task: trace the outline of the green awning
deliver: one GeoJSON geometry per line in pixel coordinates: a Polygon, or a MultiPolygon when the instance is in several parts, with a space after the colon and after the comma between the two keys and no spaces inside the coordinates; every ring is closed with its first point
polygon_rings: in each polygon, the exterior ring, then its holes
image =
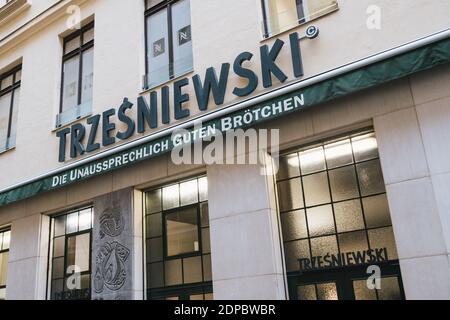
{"type": "MultiPolygon", "coordinates": [[[[353,71],[285,95],[272,99],[249,108],[232,113],[226,116],[203,123],[203,127],[209,128],[213,127],[223,132],[227,130],[235,129],[239,127],[226,128],[222,126],[224,118],[243,117],[252,113],[258,115],[238,128],[247,127],[265,121],[274,119],[293,112],[299,112],[303,109],[313,107],[325,102],[365,89],[374,87],[387,82],[405,77],[415,73],[436,67],[450,62],[450,38],[426,46],[353,71]],[[281,110],[269,107],[287,101],[292,107],[281,110]],[[301,106],[295,102],[303,101],[301,106]]],[[[171,151],[174,147],[170,133],[166,136],[158,139],[103,158],[95,160],[55,175],[0,193],[0,207],[66,186],[87,179],[132,165],[136,163],[150,159],[171,151]]]]}

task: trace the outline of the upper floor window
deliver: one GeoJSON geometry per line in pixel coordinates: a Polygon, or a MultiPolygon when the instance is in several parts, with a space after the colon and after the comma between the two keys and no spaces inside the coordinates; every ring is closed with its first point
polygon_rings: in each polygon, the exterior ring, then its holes
{"type": "Polygon", "coordinates": [[[7,276],[9,256],[10,234],[10,230],[6,229],[7,230],[0,230],[0,300],[5,300],[6,296],[6,292],[7,276]]]}
{"type": "Polygon", "coordinates": [[[18,112],[20,92],[21,78],[21,65],[0,76],[0,152],[13,148],[15,146],[17,126],[18,112]]]}
{"type": "Polygon", "coordinates": [[[93,86],[93,67],[94,45],[94,23],[90,23],[64,39],[64,49],[62,73],[62,83],[60,113],[57,119],[57,126],[61,126],[78,119],[90,113],[92,108],[93,86]]]}
{"type": "Polygon", "coordinates": [[[91,240],[93,211],[92,207],[57,216],[52,219],[52,249],[50,257],[50,276],[51,300],[86,300],[91,298],[91,240]]]}
{"type": "Polygon", "coordinates": [[[175,77],[192,70],[193,66],[192,39],[191,29],[190,6],[189,0],[157,1],[159,0],[147,0],[146,5],[146,73],[144,87],[149,88],[161,84],[175,77]]]}
{"type": "Polygon", "coordinates": [[[264,23],[264,36],[269,37],[273,35],[287,30],[299,24],[302,24],[326,14],[337,9],[338,5],[336,0],[261,0],[262,2],[264,23]]]}

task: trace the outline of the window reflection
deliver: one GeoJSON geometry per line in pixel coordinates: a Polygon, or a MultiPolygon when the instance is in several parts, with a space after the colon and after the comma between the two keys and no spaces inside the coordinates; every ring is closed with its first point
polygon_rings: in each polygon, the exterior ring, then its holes
{"type": "Polygon", "coordinates": [[[167,256],[173,256],[185,253],[190,253],[199,251],[198,219],[197,210],[196,208],[192,208],[168,214],[165,217],[166,221],[167,243],[167,256]]]}

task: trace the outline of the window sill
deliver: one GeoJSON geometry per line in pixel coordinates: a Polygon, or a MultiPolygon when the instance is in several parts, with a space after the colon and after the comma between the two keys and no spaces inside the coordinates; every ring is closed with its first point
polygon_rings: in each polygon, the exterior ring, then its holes
{"type": "Polygon", "coordinates": [[[29,0],[14,0],[4,5],[0,8],[0,26],[4,24],[31,6],[31,1],[29,0]]]}
{"type": "Polygon", "coordinates": [[[92,115],[92,102],[89,102],[82,104],[65,111],[66,112],[59,113],[56,117],[55,127],[53,131],[58,131],[63,128],[67,127],[75,123],[92,115]]]}
{"type": "Polygon", "coordinates": [[[299,23],[295,23],[288,27],[286,27],[279,31],[271,34],[266,37],[265,37],[263,33],[262,38],[260,41],[262,43],[270,40],[299,27],[302,26],[309,24],[312,22],[322,18],[331,14],[339,10],[339,6],[337,4],[336,6],[330,9],[325,13],[317,17],[310,19],[305,22],[299,23]]]}
{"type": "Polygon", "coordinates": [[[4,148],[1,148],[0,150],[0,156],[4,154],[12,151],[16,149],[16,146],[12,146],[12,147],[2,149],[4,148]]]}
{"type": "Polygon", "coordinates": [[[142,95],[147,93],[157,88],[169,83],[180,79],[194,72],[194,69],[192,68],[177,75],[170,79],[154,85],[148,87],[148,88],[141,90],[139,94],[142,95]]]}

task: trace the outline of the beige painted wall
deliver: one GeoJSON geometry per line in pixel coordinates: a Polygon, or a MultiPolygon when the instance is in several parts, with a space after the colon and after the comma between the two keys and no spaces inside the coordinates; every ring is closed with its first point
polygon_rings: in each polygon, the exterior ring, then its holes
{"type": "MultiPolygon", "coordinates": [[[[0,189],[23,180],[49,171],[62,165],[57,161],[58,141],[53,130],[59,105],[59,95],[61,64],[61,34],[67,33],[65,11],[61,9],[42,22],[33,22],[37,26],[21,32],[21,35],[0,42],[0,70],[19,59],[23,59],[23,74],[16,149],[0,155],[0,172],[8,172],[0,181],[0,189]]],[[[450,3],[445,0],[419,0],[412,2],[379,0],[373,1],[365,0],[359,1],[339,0],[340,10],[314,21],[321,30],[321,36],[313,41],[304,41],[302,45],[306,77],[319,73],[435,32],[448,28],[450,23],[446,12],[450,12],[450,3]],[[374,3],[379,5],[382,11],[382,29],[378,31],[366,29],[367,7],[374,3]]],[[[95,34],[94,83],[93,114],[98,113],[111,107],[118,107],[125,96],[133,100],[141,93],[141,80],[144,73],[144,1],[97,0],[93,1],[63,1],[66,6],[71,3],[82,3],[82,17],[86,18],[95,14],[96,27],[95,34]]],[[[250,65],[259,74],[258,51],[262,44],[272,45],[273,39],[262,41],[261,30],[261,9],[257,0],[228,0],[226,7],[221,0],[191,0],[194,60],[194,72],[202,76],[209,66],[220,68],[221,62],[233,62],[236,55],[243,51],[255,52],[254,60],[250,65]]],[[[34,1],[31,9],[15,19],[11,26],[18,27],[35,14],[56,1],[34,1]]],[[[274,87],[279,87],[295,80],[290,73],[291,65],[288,47],[279,56],[279,65],[291,76],[285,84],[275,83],[274,87]]],[[[235,85],[242,85],[242,80],[232,75],[229,81],[224,107],[239,100],[230,93],[235,85]]],[[[191,103],[186,105],[194,116],[198,113],[193,90],[191,86],[185,91],[191,95],[191,103]]],[[[8,26],[0,28],[0,34],[8,33],[8,26]]],[[[261,83],[254,95],[264,92],[261,83]]],[[[303,34],[305,26],[292,29],[303,34]]],[[[289,31],[278,37],[286,41],[289,31]]],[[[217,108],[211,105],[210,110],[217,108]]]]}

